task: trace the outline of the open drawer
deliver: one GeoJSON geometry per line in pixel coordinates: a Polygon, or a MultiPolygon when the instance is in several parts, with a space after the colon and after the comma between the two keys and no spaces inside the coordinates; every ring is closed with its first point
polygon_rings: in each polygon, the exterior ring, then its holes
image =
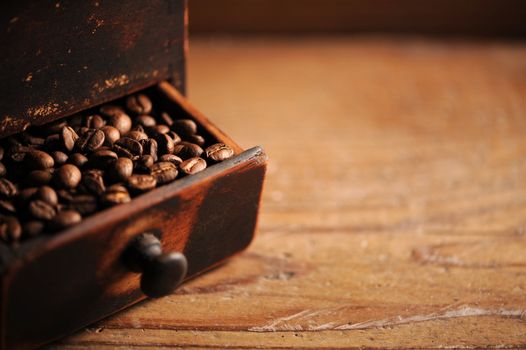
{"type": "Polygon", "coordinates": [[[139,234],[151,233],[160,241],[163,252],[182,252],[188,261],[188,272],[184,278],[188,279],[220,263],[248,246],[254,234],[266,165],[266,154],[258,147],[244,151],[185,100],[169,82],[162,82],[145,90],[152,100],[166,111],[181,118],[193,119],[201,132],[211,139],[226,144],[234,150],[235,155],[196,174],[179,179],[134,198],[131,202],[106,209],[87,217],[77,225],[51,236],[47,235],[28,240],[15,249],[4,245],[0,245],[1,279],[1,312],[0,343],[2,349],[26,349],[35,347],[65,335],[141,300],[147,296],[141,291],[141,273],[133,272],[124,260],[127,250],[139,234]]]}

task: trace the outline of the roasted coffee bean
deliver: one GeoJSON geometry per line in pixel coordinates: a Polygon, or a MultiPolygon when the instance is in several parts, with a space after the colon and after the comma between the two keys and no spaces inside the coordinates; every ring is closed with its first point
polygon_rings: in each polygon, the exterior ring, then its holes
{"type": "Polygon", "coordinates": [[[154,176],[143,174],[133,174],[128,180],[128,187],[132,193],[137,194],[143,193],[151,190],[155,188],[157,184],[157,182],[154,176]]]}
{"type": "Polygon", "coordinates": [[[19,221],[16,217],[12,216],[8,216],[0,215],[0,239],[5,242],[12,244],[17,242],[20,240],[22,233],[22,228],[19,221]]]}
{"type": "Polygon", "coordinates": [[[142,146],[140,142],[127,137],[123,137],[114,144],[113,148],[116,153],[120,156],[131,158],[142,155],[143,150],[142,146]]]}
{"type": "Polygon", "coordinates": [[[160,122],[170,127],[172,126],[174,122],[170,115],[168,113],[164,112],[162,112],[159,117],[160,122]]]}
{"type": "Polygon", "coordinates": [[[83,216],[91,214],[98,210],[98,200],[96,196],[85,194],[81,195],[72,196],[72,197],[68,204],[70,208],[71,208],[79,212],[83,216]]]}
{"type": "Polygon", "coordinates": [[[63,119],[61,119],[41,126],[39,126],[37,130],[41,133],[47,136],[47,135],[56,134],[60,133],[61,129],[66,125],[67,125],[67,121],[63,119]]]}
{"type": "Polygon", "coordinates": [[[72,151],[75,145],[75,144],[79,137],[78,135],[72,127],[68,126],[64,126],[61,131],[60,137],[64,148],[68,151],[72,151]]]}
{"type": "Polygon", "coordinates": [[[77,166],[70,164],[66,164],[62,166],[55,172],[54,177],[57,185],[62,188],[70,188],[68,189],[75,188],[79,184],[82,178],[82,174],[77,166]]]}
{"type": "Polygon", "coordinates": [[[137,158],[134,162],[134,172],[136,172],[144,174],[148,174],[151,172],[151,168],[155,162],[154,158],[152,156],[148,155],[144,155],[137,158]]]}
{"type": "Polygon", "coordinates": [[[40,186],[35,194],[35,198],[42,200],[49,204],[55,207],[58,203],[58,198],[57,194],[54,189],[48,186],[40,186]]]}
{"type": "Polygon", "coordinates": [[[141,125],[146,128],[150,127],[154,127],[156,125],[156,121],[153,117],[149,115],[143,114],[144,115],[140,115],[135,118],[135,123],[139,125],[141,125]]]}
{"type": "Polygon", "coordinates": [[[71,190],[61,189],[57,191],[56,191],[60,202],[66,203],[70,203],[75,195],[76,194],[72,192],[75,190],[71,190]]]}
{"type": "Polygon", "coordinates": [[[132,127],[131,131],[138,131],[144,133],[145,133],[145,128],[141,125],[136,125],[132,127]]]}
{"type": "Polygon", "coordinates": [[[77,135],[78,133],[79,137],[83,135],[91,130],[93,130],[87,127],[83,126],[79,128],[78,129],[77,131],[76,129],[77,135]]]}
{"type": "Polygon", "coordinates": [[[101,131],[103,131],[105,135],[105,140],[104,145],[107,146],[112,146],[114,142],[116,142],[120,137],[120,133],[118,129],[112,126],[108,125],[107,125],[103,127],[102,126],[101,131]]]}
{"type": "Polygon", "coordinates": [[[169,127],[166,125],[157,125],[152,129],[154,130],[156,134],[167,134],[171,131],[169,127]]]}
{"type": "Polygon", "coordinates": [[[63,152],[59,151],[53,151],[51,154],[51,155],[54,160],[55,166],[60,166],[64,164],[68,161],[68,155],[63,152]]]}
{"type": "Polygon", "coordinates": [[[88,170],[83,173],[82,178],[82,188],[86,191],[93,194],[97,195],[101,195],[106,189],[103,177],[103,172],[99,170],[88,170]]]}
{"type": "Polygon", "coordinates": [[[206,157],[210,160],[211,160],[215,162],[220,162],[227,159],[231,158],[234,154],[234,152],[232,148],[223,143],[217,143],[213,145],[212,145],[205,150],[206,157]]]}
{"type": "Polygon", "coordinates": [[[130,202],[131,200],[130,196],[126,188],[123,185],[117,184],[111,186],[107,188],[105,193],[101,196],[101,201],[104,206],[111,206],[130,202]]]}
{"type": "Polygon", "coordinates": [[[167,134],[171,137],[175,145],[181,142],[182,140],[180,136],[176,133],[173,131],[169,131],[167,134]]]}
{"type": "Polygon", "coordinates": [[[203,170],[207,167],[207,164],[205,160],[199,157],[194,157],[183,161],[179,166],[179,168],[183,174],[190,175],[195,174],[203,170]]]}
{"type": "Polygon", "coordinates": [[[20,139],[22,143],[32,146],[37,147],[43,146],[45,143],[45,138],[37,137],[32,135],[26,131],[20,133],[20,139]]]}
{"type": "Polygon", "coordinates": [[[129,111],[135,114],[147,114],[151,112],[152,108],[152,104],[150,100],[146,95],[142,94],[138,94],[130,96],[126,99],[126,106],[129,111]]]}
{"type": "Polygon", "coordinates": [[[174,131],[180,135],[185,136],[189,136],[197,133],[197,125],[193,120],[189,119],[181,119],[174,121],[174,122],[171,127],[174,131]]]}
{"type": "Polygon", "coordinates": [[[59,230],[64,229],[79,223],[82,219],[80,213],[74,210],[63,210],[56,214],[53,219],[49,223],[49,227],[53,230],[59,230]]]}
{"type": "Polygon", "coordinates": [[[203,147],[204,146],[206,142],[204,138],[200,135],[195,134],[187,137],[187,141],[198,145],[201,147],[203,147]]]}
{"type": "Polygon", "coordinates": [[[4,147],[0,146],[0,160],[3,160],[4,154],[5,152],[4,147]]]}
{"type": "Polygon", "coordinates": [[[23,161],[24,160],[27,153],[33,150],[32,148],[18,144],[12,146],[8,148],[7,155],[8,158],[14,162],[18,163],[23,161]]]}
{"type": "Polygon", "coordinates": [[[49,151],[49,152],[63,149],[64,147],[63,143],[61,139],[61,135],[59,134],[51,134],[45,139],[45,143],[42,149],[49,151]]]}
{"type": "Polygon", "coordinates": [[[112,105],[104,105],[99,108],[99,112],[104,116],[109,117],[116,115],[125,113],[124,109],[118,106],[112,105]]]}
{"type": "Polygon", "coordinates": [[[69,163],[78,167],[78,168],[82,168],[88,161],[88,158],[82,154],[80,153],[74,153],[70,155],[68,159],[68,163],[69,163]]]}
{"type": "Polygon", "coordinates": [[[17,202],[19,205],[23,205],[31,199],[37,193],[38,189],[38,187],[29,187],[20,191],[17,197],[17,202]]]}
{"type": "Polygon", "coordinates": [[[53,177],[53,173],[50,170],[52,169],[48,169],[44,170],[35,170],[30,172],[25,179],[25,184],[29,186],[40,186],[49,184],[53,177]]]}
{"type": "Polygon", "coordinates": [[[145,133],[140,131],[136,131],[132,130],[133,131],[128,132],[125,136],[129,138],[133,139],[137,141],[140,141],[148,139],[148,135],[145,133]]]}
{"type": "Polygon", "coordinates": [[[107,149],[99,149],[90,155],[89,162],[89,166],[100,169],[105,169],[113,164],[117,160],[118,156],[115,152],[107,149]]]}
{"type": "Polygon", "coordinates": [[[131,159],[122,157],[116,160],[116,161],[110,169],[109,174],[112,180],[119,182],[127,180],[132,174],[134,165],[131,159]]]}
{"type": "Polygon", "coordinates": [[[127,133],[131,130],[132,125],[132,121],[130,117],[126,114],[123,112],[113,115],[109,116],[108,124],[114,127],[119,131],[121,135],[123,135],[127,133]]]}
{"type": "Polygon", "coordinates": [[[55,216],[56,212],[54,207],[48,203],[42,200],[37,199],[33,200],[29,203],[28,210],[29,212],[34,218],[42,220],[51,220],[55,216]]]}
{"type": "Polygon", "coordinates": [[[94,129],[91,129],[85,133],[81,136],[79,138],[75,143],[75,147],[82,152],[92,152],[100,147],[104,144],[105,139],[105,135],[103,131],[94,129]]]}
{"type": "Polygon", "coordinates": [[[195,144],[187,142],[180,142],[179,144],[175,145],[173,154],[174,154],[178,156],[184,160],[190,158],[194,157],[198,157],[203,153],[203,149],[199,146],[195,144]]]}
{"type": "Polygon", "coordinates": [[[147,155],[151,156],[154,162],[157,161],[158,157],[158,144],[156,140],[154,139],[147,139],[149,140],[145,140],[142,142],[143,150],[143,155],[147,155]]]}
{"type": "Polygon", "coordinates": [[[84,121],[84,126],[91,129],[99,129],[105,126],[106,122],[100,115],[95,114],[95,115],[87,115],[84,121]]]}
{"type": "Polygon", "coordinates": [[[22,228],[22,232],[23,236],[28,238],[37,236],[41,233],[43,232],[44,228],[44,222],[43,222],[39,220],[30,220],[32,221],[27,221],[23,223],[22,228]]]}
{"type": "Polygon", "coordinates": [[[158,162],[153,165],[151,169],[151,174],[156,180],[158,184],[165,184],[171,182],[177,178],[178,172],[177,167],[173,164],[169,162],[158,162]]]}
{"type": "Polygon", "coordinates": [[[159,134],[154,138],[157,142],[158,148],[158,154],[161,155],[168,154],[172,154],[174,151],[175,145],[171,137],[166,134],[159,134]]]}
{"type": "Polygon", "coordinates": [[[0,178],[0,198],[7,199],[12,198],[16,195],[18,191],[14,184],[10,181],[6,179],[2,178],[1,180],[0,178]]]}
{"type": "Polygon", "coordinates": [[[6,200],[0,200],[0,212],[3,214],[11,215],[16,213],[16,208],[14,204],[10,201],[6,200]]]}
{"type": "Polygon", "coordinates": [[[183,160],[179,157],[175,155],[171,154],[165,154],[158,159],[161,161],[166,162],[170,162],[176,166],[180,166],[178,165],[181,164],[183,160]]]}
{"type": "Polygon", "coordinates": [[[0,163],[0,177],[2,177],[6,175],[7,171],[7,170],[3,163],[1,161],[0,163]]]}
{"type": "Polygon", "coordinates": [[[32,150],[27,152],[24,159],[25,166],[29,169],[43,169],[52,168],[54,165],[54,161],[52,157],[48,153],[38,150],[32,150]]]}

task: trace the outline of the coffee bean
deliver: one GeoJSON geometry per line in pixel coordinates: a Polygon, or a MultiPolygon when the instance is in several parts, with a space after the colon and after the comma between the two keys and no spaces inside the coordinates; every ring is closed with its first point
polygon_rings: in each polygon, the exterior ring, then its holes
{"type": "Polygon", "coordinates": [[[119,204],[127,203],[131,201],[131,199],[126,187],[121,185],[117,184],[111,186],[107,188],[105,193],[101,196],[101,201],[104,206],[111,206],[119,204]]]}
{"type": "Polygon", "coordinates": [[[174,122],[171,127],[174,131],[180,135],[185,136],[189,136],[197,133],[197,125],[193,120],[189,119],[181,119],[174,121],[174,122]]]}
{"type": "Polygon", "coordinates": [[[146,95],[142,94],[139,94],[130,96],[126,99],[126,106],[129,111],[135,114],[147,114],[151,112],[152,108],[152,104],[150,100],[146,95]]]}
{"type": "Polygon", "coordinates": [[[56,134],[60,133],[61,129],[65,126],[67,125],[67,121],[63,119],[58,120],[38,127],[38,131],[43,134],[47,136],[47,135],[56,134]]]}
{"type": "Polygon", "coordinates": [[[165,184],[171,182],[176,179],[177,175],[178,175],[178,171],[175,165],[169,162],[158,162],[153,165],[151,169],[151,174],[156,180],[158,184],[165,184]]]}
{"type": "Polygon", "coordinates": [[[17,193],[17,189],[14,184],[10,181],[6,179],[2,178],[1,180],[0,178],[0,198],[6,199],[13,198],[17,193]]]}
{"type": "Polygon", "coordinates": [[[42,233],[44,229],[44,222],[43,222],[39,220],[30,220],[32,221],[27,221],[23,223],[22,228],[22,232],[23,236],[28,237],[35,237],[42,233]]]}
{"type": "Polygon", "coordinates": [[[103,131],[94,129],[91,129],[79,137],[75,144],[75,147],[82,152],[92,152],[100,147],[104,144],[105,139],[105,135],[103,131]]]}
{"type": "Polygon", "coordinates": [[[132,127],[131,131],[138,131],[144,133],[146,132],[144,127],[141,125],[136,125],[132,127]]]}
{"type": "Polygon", "coordinates": [[[110,169],[109,175],[113,180],[118,182],[121,181],[125,181],[132,175],[133,169],[133,163],[131,159],[122,157],[117,159],[117,160],[110,169]]]}
{"type": "Polygon", "coordinates": [[[8,216],[0,215],[0,239],[5,242],[11,244],[16,243],[20,240],[22,233],[22,228],[17,218],[13,216],[8,216]]]}
{"type": "Polygon", "coordinates": [[[37,137],[32,135],[26,131],[19,133],[21,142],[27,145],[33,146],[38,148],[39,147],[44,145],[45,143],[45,138],[37,137]]]}
{"type": "Polygon", "coordinates": [[[104,182],[103,176],[103,172],[99,170],[86,170],[82,175],[82,188],[86,191],[93,194],[97,195],[101,195],[106,189],[104,182]]]}
{"type": "Polygon", "coordinates": [[[26,176],[25,180],[25,184],[29,186],[40,186],[49,184],[53,177],[53,173],[49,170],[51,169],[47,169],[45,170],[36,170],[32,171],[26,176]]]}
{"type": "Polygon", "coordinates": [[[142,155],[143,150],[142,146],[140,142],[127,137],[123,137],[114,143],[113,149],[119,156],[131,158],[142,155]]]}
{"type": "Polygon", "coordinates": [[[14,204],[11,201],[7,200],[0,200],[0,212],[3,214],[11,215],[12,214],[16,214],[16,208],[14,204]]]}
{"type": "Polygon", "coordinates": [[[132,193],[137,194],[143,193],[151,190],[155,188],[157,184],[157,182],[154,176],[143,174],[133,174],[128,180],[128,187],[132,193]]]}
{"type": "Polygon", "coordinates": [[[203,153],[203,149],[199,146],[195,144],[187,142],[180,142],[179,144],[175,145],[173,154],[174,154],[178,156],[184,160],[190,158],[194,157],[198,157],[203,153]]]}
{"type": "Polygon", "coordinates": [[[57,194],[54,189],[48,186],[40,186],[35,194],[35,198],[42,200],[49,204],[55,207],[58,203],[58,198],[57,194]]]}
{"type": "Polygon", "coordinates": [[[82,175],[79,169],[75,165],[69,164],[65,164],[56,171],[54,175],[56,182],[59,187],[66,188],[75,188],[80,182],[82,178],[82,175]]]}
{"type": "Polygon", "coordinates": [[[103,131],[105,135],[105,140],[104,145],[107,146],[112,146],[114,142],[116,142],[120,137],[120,133],[118,129],[112,126],[108,125],[107,125],[103,127],[102,126],[101,131],[103,131]]]}
{"type": "Polygon", "coordinates": [[[99,112],[104,116],[109,117],[116,115],[125,113],[124,109],[118,106],[112,105],[104,105],[99,108],[99,112]]]}
{"type": "Polygon", "coordinates": [[[186,139],[188,142],[194,143],[202,147],[204,146],[206,142],[204,138],[200,135],[195,134],[195,135],[188,136],[186,139]]]}
{"type": "Polygon", "coordinates": [[[170,162],[175,165],[177,166],[182,163],[182,159],[179,157],[175,155],[171,154],[165,154],[158,159],[161,161],[166,162],[170,162]]]}
{"type": "Polygon", "coordinates": [[[38,187],[29,187],[20,191],[17,197],[17,201],[18,205],[23,205],[27,203],[30,199],[32,199],[37,192],[38,191],[38,187]]]}
{"type": "Polygon", "coordinates": [[[156,125],[156,121],[153,117],[149,115],[143,114],[144,115],[140,115],[135,118],[135,123],[139,125],[141,125],[146,128],[150,127],[154,127],[156,125]]]}
{"type": "Polygon", "coordinates": [[[177,144],[181,142],[182,141],[180,136],[176,133],[173,131],[169,131],[167,134],[171,137],[175,145],[176,144],[177,144]]]}
{"type": "Polygon", "coordinates": [[[179,168],[184,174],[189,175],[195,174],[203,170],[207,167],[206,161],[204,159],[197,157],[193,157],[182,162],[179,166],[179,168]]]}
{"type": "Polygon", "coordinates": [[[88,162],[88,158],[82,154],[80,153],[74,153],[69,156],[68,161],[70,164],[74,165],[79,168],[81,168],[88,162]]]}
{"type": "Polygon", "coordinates": [[[147,140],[148,139],[148,135],[146,133],[139,131],[131,130],[133,131],[128,132],[125,136],[129,138],[133,139],[137,141],[147,140]]]}
{"type": "Polygon", "coordinates": [[[91,214],[95,212],[98,208],[98,200],[96,196],[84,194],[82,195],[78,195],[72,196],[71,200],[68,202],[69,207],[79,212],[83,216],[91,214]]]}
{"type": "Polygon", "coordinates": [[[174,122],[170,115],[168,113],[164,112],[163,111],[159,117],[160,121],[160,122],[170,127],[172,126],[174,122]]]}
{"type": "Polygon", "coordinates": [[[37,199],[30,202],[28,208],[29,213],[36,219],[45,220],[51,220],[55,216],[56,212],[55,208],[53,206],[42,200],[37,199]]]}
{"type": "Polygon", "coordinates": [[[63,143],[61,139],[61,134],[57,133],[58,134],[52,134],[46,137],[44,145],[41,150],[45,150],[49,152],[57,150],[61,150],[64,148],[63,143]]]}
{"type": "Polygon", "coordinates": [[[26,146],[20,145],[12,145],[14,146],[9,147],[7,153],[7,155],[8,159],[16,163],[20,163],[24,160],[27,153],[33,150],[32,148],[26,146]]]}
{"type": "Polygon", "coordinates": [[[5,152],[4,147],[0,146],[0,160],[3,160],[4,154],[5,152]]]}
{"type": "Polygon", "coordinates": [[[109,119],[108,124],[114,127],[119,131],[121,135],[123,135],[127,133],[131,130],[132,124],[131,118],[126,114],[124,113],[121,113],[110,116],[109,115],[109,119]]]}
{"type": "Polygon", "coordinates": [[[105,126],[106,122],[100,115],[87,115],[84,121],[84,126],[91,129],[99,129],[105,126]]]}
{"type": "Polygon", "coordinates": [[[56,191],[60,202],[66,203],[70,203],[75,195],[76,194],[72,192],[76,190],[69,189],[71,190],[62,189],[58,189],[60,190],[56,191]]]}
{"type": "Polygon", "coordinates": [[[68,160],[68,155],[63,152],[59,151],[53,151],[51,154],[51,155],[54,160],[55,166],[59,166],[65,164],[68,160]]]}
{"type": "Polygon", "coordinates": [[[134,162],[134,172],[136,172],[144,174],[148,174],[151,172],[151,168],[155,162],[154,158],[152,156],[148,155],[144,155],[137,158],[134,162]]]}
{"type": "Polygon", "coordinates": [[[6,175],[7,171],[7,170],[3,163],[1,161],[0,163],[0,177],[2,177],[6,175]]]}
{"type": "Polygon", "coordinates": [[[78,135],[72,127],[68,126],[64,126],[61,131],[60,137],[64,148],[68,151],[72,151],[75,145],[75,144],[79,137],[78,135]]]}
{"type": "Polygon", "coordinates": [[[223,143],[216,143],[216,144],[209,146],[211,147],[206,148],[205,153],[207,158],[215,162],[220,162],[227,159],[231,158],[234,154],[234,152],[232,148],[223,143]]]}
{"type": "Polygon", "coordinates": [[[161,155],[168,154],[172,154],[174,151],[175,145],[171,137],[166,134],[159,134],[154,138],[157,142],[158,148],[158,154],[161,155]]]}
{"type": "Polygon", "coordinates": [[[61,230],[69,227],[79,223],[82,219],[80,213],[74,210],[65,210],[56,214],[52,220],[50,221],[49,225],[52,230],[61,230]]]}
{"type": "Polygon", "coordinates": [[[156,160],[157,162],[158,154],[158,144],[156,140],[154,139],[147,139],[149,140],[145,140],[142,142],[143,150],[143,155],[147,155],[151,156],[155,163],[156,160]]]}
{"type": "Polygon", "coordinates": [[[43,169],[52,168],[54,165],[54,161],[52,157],[48,153],[38,150],[32,150],[27,152],[24,159],[25,164],[28,169],[43,169]]]}
{"type": "Polygon", "coordinates": [[[151,129],[156,134],[167,134],[171,131],[169,127],[166,125],[157,125],[151,129]]]}
{"type": "Polygon", "coordinates": [[[94,168],[101,169],[105,169],[113,164],[117,160],[118,156],[115,152],[107,149],[99,149],[92,153],[89,159],[89,165],[94,168]]]}

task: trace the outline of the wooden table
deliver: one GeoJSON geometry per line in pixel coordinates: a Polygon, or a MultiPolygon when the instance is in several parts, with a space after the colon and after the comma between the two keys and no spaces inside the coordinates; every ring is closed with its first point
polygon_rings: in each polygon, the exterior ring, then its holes
{"type": "Polygon", "coordinates": [[[271,158],[257,238],[249,250],[223,266],[184,285],[176,294],[159,300],[144,302],[78,333],[49,348],[55,349],[272,348],[351,348],[526,347],[526,44],[517,43],[483,42],[354,37],[350,38],[193,40],[190,61],[190,99],[244,147],[263,144],[271,158]]]}

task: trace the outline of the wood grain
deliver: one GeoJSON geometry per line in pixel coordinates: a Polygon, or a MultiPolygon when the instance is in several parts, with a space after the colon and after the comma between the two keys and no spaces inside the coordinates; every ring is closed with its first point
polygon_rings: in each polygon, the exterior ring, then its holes
{"type": "Polygon", "coordinates": [[[243,147],[262,143],[271,158],[258,237],[247,252],[217,269],[185,284],[176,294],[159,300],[145,302],[49,347],[55,349],[271,348],[409,348],[474,347],[526,348],[526,124],[526,45],[494,42],[479,43],[353,37],[335,39],[194,41],[190,59],[190,95],[192,102],[243,147]]]}

